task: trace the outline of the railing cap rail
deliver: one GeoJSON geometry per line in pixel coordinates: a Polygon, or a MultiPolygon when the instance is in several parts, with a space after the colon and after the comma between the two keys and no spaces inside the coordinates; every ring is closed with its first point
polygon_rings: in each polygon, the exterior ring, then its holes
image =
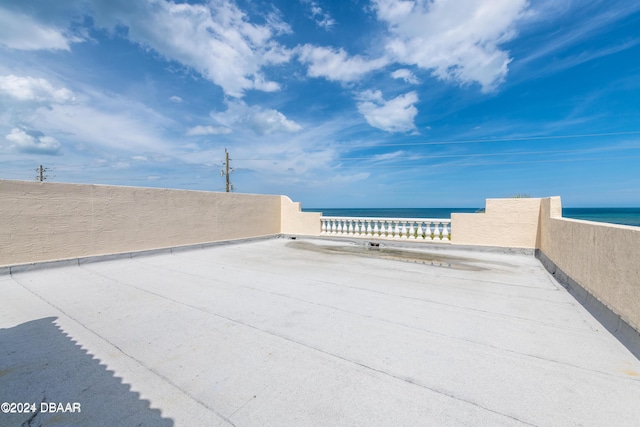
{"type": "Polygon", "coordinates": [[[440,222],[442,223],[451,222],[451,219],[435,218],[404,218],[382,217],[361,217],[339,216],[320,216],[321,220],[361,220],[384,221],[393,221],[432,222],[440,222]]]}

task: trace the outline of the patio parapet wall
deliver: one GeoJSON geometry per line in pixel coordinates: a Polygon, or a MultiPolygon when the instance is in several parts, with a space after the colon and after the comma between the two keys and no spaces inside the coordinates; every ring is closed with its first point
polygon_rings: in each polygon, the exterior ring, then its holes
{"type": "Polygon", "coordinates": [[[640,227],[635,227],[562,218],[561,197],[546,198],[504,199],[487,199],[485,213],[468,214],[452,213],[452,244],[523,248],[532,249],[545,267],[558,281],[608,329],[639,358],[640,356],[640,227]]]}
{"type": "Polygon", "coordinates": [[[319,234],[319,214],[300,213],[300,206],[284,196],[272,195],[259,195],[129,187],[0,180],[0,266],[23,264],[157,249],[292,233],[304,234],[312,222],[319,234]]]}
{"type": "MultiPolygon", "coordinates": [[[[5,266],[152,250],[286,234],[316,236],[322,235],[321,213],[301,212],[300,205],[283,196],[224,193],[147,188],[0,180],[0,267],[5,266]]],[[[640,357],[640,228],[562,218],[560,197],[541,199],[487,199],[485,213],[451,215],[451,245],[531,249],[557,279],[610,330],[640,357]]]]}
{"type": "Polygon", "coordinates": [[[554,277],[568,289],[578,301],[591,311],[593,315],[640,359],[640,227],[609,224],[563,218],[561,202],[559,197],[541,199],[541,210],[536,255],[554,277]]]}

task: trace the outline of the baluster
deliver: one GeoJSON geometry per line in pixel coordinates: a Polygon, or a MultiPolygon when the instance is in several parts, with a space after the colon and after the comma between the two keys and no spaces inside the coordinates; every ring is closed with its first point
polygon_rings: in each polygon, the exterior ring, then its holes
{"type": "Polygon", "coordinates": [[[439,221],[436,225],[436,236],[437,240],[442,240],[442,228],[441,230],[442,223],[440,222],[439,221]]]}
{"type": "Polygon", "coordinates": [[[373,231],[373,237],[379,236],[379,232],[378,221],[376,220],[372,222],[374,223],[373,231]]]}
{"type": "Polygon", "coordinates": [[[416,230],[414,227],[414,221],[411,221],[410,223],[409,234],[408,238],[411,239],[416,239],[416,230]]]}
{"type": "Polygon", "coordinates": [[[443,223],[443,240],[450,240],[449,237],[449,230],[448,226],[451,224],[447,223],[443,223]]]}
{"type": "Polygon", "coordinates": [[[427,225],[427,238],[430,240],[434,240],[434,236],[435,232],[434,224],[431,222],[430,221],[427,225]]]}
{"type": "Polygon", "coordinates": [[[366,227],[365,236],[371,236],[372,234],[372,229],[371,220],[365,220],[366,224],[366,227]]]}
{"type": "Polygon", "coordinates": [[[333,219],[331,221],[330,219],[331,227],[331,234],[336,234],[337,232],[336,226],[337,227],[336,221],[337,220],[333,219]]]}
{"type": "Polygon", "coordinates": [[[347,232],[349,235],[353,235],[354,233],[353,222],[354,222],[353,220],[349,220],[348,223],[348,225],[349,223],[347,232]]]}
{"type": "Polygon", "coordinates": [[[421,220],[418,224],[418,234],[417,238],[424,240],[425,238],[425,233],[424,222],[422,221],[421,220]]]}
{"type": "Polygon", "coordinates": [[[326,220],[322,218],[321,219],[321,234],[326,234],[326,230],[327,228],[326,224],[326,220]]]}

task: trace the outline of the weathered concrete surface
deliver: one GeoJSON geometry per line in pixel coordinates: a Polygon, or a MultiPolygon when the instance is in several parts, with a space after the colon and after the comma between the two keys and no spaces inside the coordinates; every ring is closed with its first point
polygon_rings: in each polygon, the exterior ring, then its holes
{"type": "MultiPolygon", "coordinates": [[[[551,278],[535,257],[451,250],[433,255],[407,256],[395,251],[391,259],[382,259],[351,249],[339,249],[347,243],[305,239],[317,248],[301,247],[297,241],[276,239],[186,252],[95,263],[0,276],[0,401],[80,402],[82,413],[34,415],[32,425],[55,421],[62,425],[479,425],[600,425],[636,426],[640,416],[640,363],[551,278]],[[474,268],[448,268],[455,263],[474,268]]],[[[32,414],[0,414],[0,425],[21,425],[32,414]]]]}

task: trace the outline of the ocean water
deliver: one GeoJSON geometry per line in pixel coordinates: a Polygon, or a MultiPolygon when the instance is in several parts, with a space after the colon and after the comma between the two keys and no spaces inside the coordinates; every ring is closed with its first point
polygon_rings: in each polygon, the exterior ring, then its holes
{"type": "Polygon", "coordinates": [[[563,217],[585,220],[626,225],[636,226],[640,227],[640,208],[563,208],[563,217]]]}
{"type": "MultiPolygon", "coordinates": [[[[481,208],[356,208],[352,209],[342,208],[303,208],[303,211],[310,212],[322,212],[324,216],[368,217],[419,218],[450,219],[452,213],[472,213],[481,211],[481,208]]],[[[600,222],[636,226],[640,227],[640,208],[563,208],[563,217],[600,222]]]]}

